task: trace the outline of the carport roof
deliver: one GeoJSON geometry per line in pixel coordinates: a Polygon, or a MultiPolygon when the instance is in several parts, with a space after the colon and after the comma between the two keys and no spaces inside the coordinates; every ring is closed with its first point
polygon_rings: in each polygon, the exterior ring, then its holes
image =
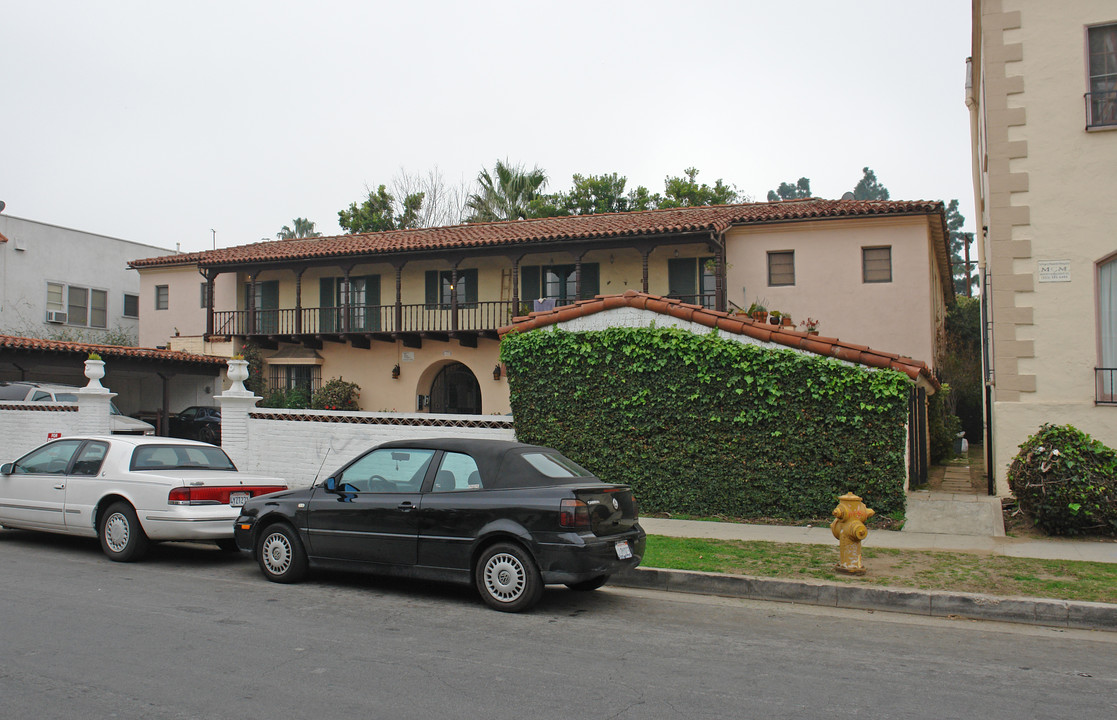
{"type": "Polygon", "coordinates": [[[0,350],[13,351],[35,352],[60,355],[76,355],[86,356],[90,353],[97,353],[104,361],[113,358],[205,366],[214,366],[217,370],[226,363],[228,358],[169,350],[40,339],[5,335],[0,335],[0,350]]]}
{"type": "Polygon", "coordinates": [[[654,312],[730,333],[747,336],[763,342],[775,344],[874,368],[888,368],[904,373],[914,382],[925,381],[937,391],[941,386],[931,369],[923,362],[904,356],[830,338],[755,321],[743,315],[734,315],[655,295],[629,290],[622,294],[602,295],[548,311],[533,312],[527,316],[513,318],[512,324],[499,330],[501,337],[511,332],[523,332],[565,322],[607,310],[628,307],[654,312]]]}

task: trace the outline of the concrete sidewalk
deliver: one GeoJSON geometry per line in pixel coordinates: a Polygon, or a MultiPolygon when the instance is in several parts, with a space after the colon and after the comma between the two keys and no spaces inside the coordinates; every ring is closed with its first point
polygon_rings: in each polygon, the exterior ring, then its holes
{"type": "MultiPolygon", "coordinates": [[[[1117,605],[1033,598],[1005,598],[983,594],[930,591],[818,581],[802,581],[647,568],[612,577],[611,584],[668,591],[706,594],[837,607],[910,613],[944,617],[960,617],[1075,628],[1117,631],[1117,605]]],[[[1037,539],[1005,537],[1000,498],[943,490],[909,492],[906,524],[902,531],[871,530],[864,547],[980,553],[1017,557],[1117,563],[1117,542],[1052,538],[1037,539]]],[[[649,535],[829,545],[838,548],[828,525],[800,527],[645,518],[639,521],[649,535]]]]}

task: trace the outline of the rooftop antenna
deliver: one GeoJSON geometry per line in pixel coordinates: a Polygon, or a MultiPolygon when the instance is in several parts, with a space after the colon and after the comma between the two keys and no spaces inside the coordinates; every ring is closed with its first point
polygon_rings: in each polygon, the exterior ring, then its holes
{"type": "Polygon", "coordinates": [[[216,238],[215,240],[216,233],[215,229],[211,229],[212,236],[213,242],[213,248],[215,251],[216,247],[216,238]]]}
{"type": "Polygon", "coordinates": [[[843,201],[850,201],[855,199],[854,193],[846,191],[842,196],[841,199],[843,201]]]}

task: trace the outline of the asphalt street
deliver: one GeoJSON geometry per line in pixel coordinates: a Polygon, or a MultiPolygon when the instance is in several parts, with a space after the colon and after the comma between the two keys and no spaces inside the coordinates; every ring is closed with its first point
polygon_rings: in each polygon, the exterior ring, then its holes
{"type": "Polygon", "coordinates": [[[1111,718],[1117,715],[1117,633],[1058,629],[610,588],[584,594],[550,588],[539,606],[528,614],[510,615],[489,610],[469,588],[332,573],[289,587],[266,582],[250,559],[194,544],[162,544],[141,564],[115,564],[103,557],[95,541],[2,530],[0,547],[0,715],[12,718],[517,718],[805,718],[824,717],[945,718],[1111,718]]]}

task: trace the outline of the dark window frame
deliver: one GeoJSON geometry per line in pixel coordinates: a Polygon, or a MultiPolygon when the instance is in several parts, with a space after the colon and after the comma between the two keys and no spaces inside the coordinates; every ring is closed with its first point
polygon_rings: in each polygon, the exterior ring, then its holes
{"type": "Polygon", "coordinates": [[[876,284],[889,283],[893,282],[892,245],[885,246],[866,246],[861,248],[862,252],[862,276],[863,284],[876,284]],[[881,272],[881,268],[874,268],[870,271],[869,262],[879,263],[883,261],[878,258],[871,258],[867,256],[870,251],[880,251],[882,250],[887,251],[887,277],[870,277],[871,272],[877,272],[881,272]]]}
{"type": "Polygon", "coordinates": [[[154,295],[155,300],[154,305],[155,310],[169,310],[169,285],[156,285],[154,295]]]}
{"type": "Polygon", "coordinates": [[[796,282],[795,263],[795,250],[767,251],[767,278],[769,287],[786,287],[795,286],[796,282]],[[773,260],[777,260],[784,257],[790,258],[790,263],[783,263],[783,265],[790,267],[790,271],[780,268],[776,265],[774,265],[773,260]],[[789,271],[790,279],[788,282],[786,276],[789,271]]]}

